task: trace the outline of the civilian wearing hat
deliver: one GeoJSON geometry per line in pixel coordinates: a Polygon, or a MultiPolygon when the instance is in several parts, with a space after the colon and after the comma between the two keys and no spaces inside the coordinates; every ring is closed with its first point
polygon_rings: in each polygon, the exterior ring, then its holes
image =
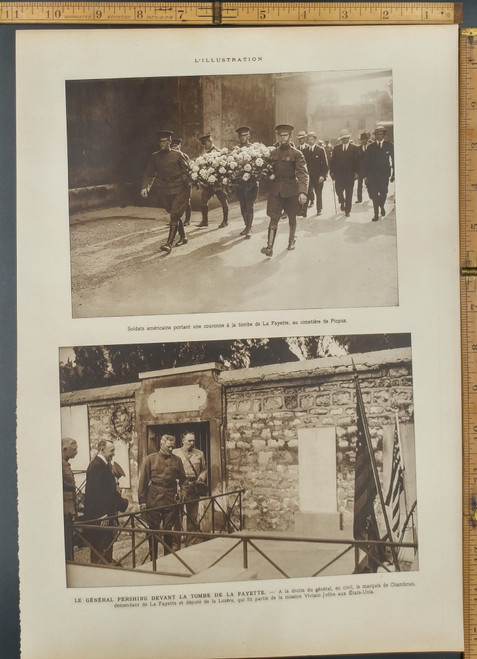
{"type": "Polygon", "coordinates": [[[304,152],[308,149],[307,136],[307,132],[303,130],[301,130],[297,133],[298,143],[297,148],[303,152],[304,152]]]}
{"type": "Polygon", "coordinates": [[[325,149],[316,143],[316,133],[312,131],[307,134],[308,147],[304,154],[309,175],[308,198],[309,207],[312,207],[316,196],[316,214],[320,215],[322,211],[322,193],[323,185],[328,173],[328,164],[325,149]]]}
{"type": "Polygon", "coordinates": [[[69,438],[62,438],[62,463],[63,485],[64,528],[65,546],[65,558],[70,561],[74,561],[74,544],[73,540],[74,530],[73,523],[76,516],[76,487],[74,475],[69,461],[77,455],[78,449],[76,440],[69,438]]]}
{"type": "MultiPolygon", "coordinates": [[[[222,222],[219,226],[219,229],[228,226],[228,208],[227,193],[223,190],[215,190],[211,187],[207,188],[201,188],[201,206],[202,220],[198,227],[208,227],[208,201],[215,195],[219,201],[222,207],[223,217],[222,222]]],[[[203,135],[199,139],[203,148],[203,153],[209,153],[220,150],[213,144],[211,133],[203,135]]]]}
{"type": "Polygon", "coordinates": [[[186,239],[182,221],[182,217],[187,207],[187,203],[190,198],[189,167],[187,159],[182,152],[171,149],[171,143],[172,131],[157,131],[160,149],[153,153],[143,177],[141,195],[145,198],[152,194],[153,198],[156,202],[158,207],[164,208],[170,215],[169,235],[166,243],[161,246],[161,250],[169,253],[172,249],[174,238],[179,230],[182,242],[186,239]]]}
{"type": "MultiPolygon", "coordinates": [[[[190,160],[189,156],[182,151],[182,139],[178,137],[172,137],[171,144],[171,149],[179,152],[183,154],[187,161],[189,167],[190,165],[190,160]]],[[[187,226],[190,225],[191,213],[191,185],[189,185],[189,195],[184,217],[183,226],[187,226]]],[[[181,235],[179,240],[176,246],[187,243],[187,239],[184,232],[183,236],[181,235]]]]}
{"type": "MultiPolygon", "coordinates": [[[[251,236],[254,213],[254,204],[257,198],[259,186],[255,177],[251,176],[248,181],[240,180],[236,189],[235,194],[240,204],[241,213],[244,221],[245,227],[240,234],[245,236],[245,238],[250,238],[251,236]]],[[[240,126],[236,131],[239,141],[239,146],[245,148],[250,145],[250,133],[251,129],[247,126],[240,126]]]]}
{"type": "Polygon", "coordinates": [[[382,216],[386,215],[384,206],[387,197],[389,181],[394,181],[394,148],[392,143],[384,139],[385,129],[383,126],[377,126],[374,132],[375,137],[375,141],[368,146],[363,162],[363,174],[367,187],[369,195],[373,202],[374,214],[372,221],[379,221],[379,210],[382,216]]]}
{"type": "Polygon", "coordinates": [[[364,177],[363,174],[363,160],[368,147],[370,143],[370,132],[363,132],[360,136],[360,145],[358,146],[359,158],[360,165],[359,166],[359,173],[357,183],[357,199],[356,203],[362,203],[362,194],[364,177]]]}
{"type": "Polygon", "coordinates": [[[354,182],[358,178],[359,170],[359,157],[358,148],[355,144],[350,144],[350,134],[348,130],[341,130],[339,137],[341,143],[333,147],[332,155],[330,165],[330,172],[331,178],[335,181],[336,191],[341,210],[345,212],[345,216],[349,217],[351,210],[354,182]]]}
{"type": "Polygon", "coordinates": [[[288,250],[294,250],[296,240],[296,216],[300,210],[300,206],[306,204],[309,179],[306,163],[303,153],[294,147],[290,143],[293,126],[286,124],[279,124],[275,128],[280,146],[273,150],[270,157],[274,176],[271,182],[267,206],[267,214],[270,218],[267,245],[260,251],[268,257],[273,256],[273,249],[279,221],[283,211],[287,214],[289,222],[289,233],[288,250]]]}

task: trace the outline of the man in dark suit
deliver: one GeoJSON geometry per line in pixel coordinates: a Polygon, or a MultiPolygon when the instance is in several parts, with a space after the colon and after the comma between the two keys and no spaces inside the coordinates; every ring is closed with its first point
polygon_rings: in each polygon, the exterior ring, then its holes
{"type": "Polygon", "coordinates": [[[271,182],[267,206],[267,214],[270,218],[267,245],[260,250],[268,257],[273,256],[273,248],[279,221],[284,210],[289,220],[289,233],[288,250],[295,250],[296,234],[296,217],[300,210],[307,202],[307,194],[309,178],[305,159],[303,153],[291,145],[290,140],[294,127],[287,124],[280,124],[275,127],[277,134],[279,146],[272,151],[270,156],[273,170],[273,178],[271,182]]]}
{"type": "Polygon", "coordinates": [[[359,155],[357,146],[350,143],[350,134],[348,130],[342,130],[339,137],[340,143],[333,148],[330,166],[330,173],[331,177],[335,182],[336,192],[341,210],[345,212],[345,216],[349,217],[351,210],[354,182],[358,178],[359,170],[359,155]]]}
{"type": "Polygon", "coordinates": [[[369,195],[373,202],[374,214],[372,221],[378,221],[380,211],[382,217],[386,214],[384,206],[387,197],[389,181],[394,181],[394,148],[392,143],[384,139],[386,129],[382,126],[378,126],[374,132],[375,140],[367,149],[365,157],[363,160],[363,172],[369,195]]]}
{"type": "Polygon", "coordinates": [[[322,209],[322,195],[323,185],[328,172],[328,164],[325,149],[316,143],[317,136],[315,132],[309,132],[307,136],[308,143],[308,147],[304,154],[309,175],[308,197],[309,207],[313,205],[314,200],[316,197],[316,215],[321,215],[322,209]]]}
{"type": "Polygon", "coordinates": [[[364,159],[367,149],[370,144],[370,132],[363,132],[360,136],[360,144],[358,148],[360,165],[359,166],[359,172],[357,184],[357,199],[356,203],[362,203],[363,181],[364,183],[363,168],[363,163],[364,159]]]}
{"type": "MultiPolygon", "coordinates": [[[[116,526],[115,520],[106,519],[107,517],[116,515],[119,511],[124,512],[128,505],[128,500],[122,497],[118,490],[115,476],[112,469],[112,462],[115,451],[113,442],[106,440],[100,440],[98,444],[98,454],[90,463],[87,469],[84,505],[84,520],[98,520],[93,523],[103,527],[116,526]]],[[[92,546],[91,553],[91,563],[112,563],[114,536],[113,529],[97,531],[88,529],[87,538],[92,546]]]]}

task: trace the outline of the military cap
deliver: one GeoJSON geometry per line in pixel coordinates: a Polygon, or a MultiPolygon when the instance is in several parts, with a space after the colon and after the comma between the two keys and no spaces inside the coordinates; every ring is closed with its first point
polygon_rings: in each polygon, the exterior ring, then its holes
{"type": "Polygon", "coordinates": [[[173,131],[165,130],[160,130],[156,132],[156,136],[159,138],[169,138],[173,135],[173,131]]]}
{"type": "Polygon", "coordinates": [[[287,124],[280,124],[276,126],[275,127],[275,131],[278,132],[287,132],[291,133],[294,129],[295,128],[291,125],[287,124]]]}
{"type": "Polygon", "coordinates": [[[345,138],[347,137],[351,137],[349,130],[345,129],[344,129],[340,131],[339,139],[345,138]]]}
{"type": "Polygon", "coordinates": [[[316,132],[312,131],[308,132],[307,135],[308,137],[311,136],[316,138],[317,136],[316,132]]]}
{"type": "Polygon", "coordinates": [[[211,138],[211,133],[207,134],[206,134],[198,138],[202,142],[206,140],[211,138]]]}
{"type": "Polygon", "coordinates": [[[240,126],[234,131],[239,135],[244,133],[248,133],[251,131],[250,127],[246,126],[240,126]]]}
{"type": "Polygon", "coordinates": [[[173,137],[171,141],[171,144],[174,145],[181,144],[182,140],[181,138],[177,137],[173,137]]]}

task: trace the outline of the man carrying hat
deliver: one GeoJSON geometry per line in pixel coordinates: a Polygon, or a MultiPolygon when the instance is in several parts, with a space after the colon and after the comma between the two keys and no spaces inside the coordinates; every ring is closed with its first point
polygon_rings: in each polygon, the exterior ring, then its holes
{"type": "Polygon", "coordinates": [[[161,246],[161,250],[170,253],[176,235],[179,230],[182,245],[185,240],[185,234],[182,222],[182,216],[186,210],[188,201],[190,197],[189,170],[188,162],[184,154],[179,151],[171,149],[172,131],[162,130],[156,133],[159,140],[159,150],[153,153],[148,165],[144,174],[141,193],[142,197],[147,198],[151,193],[158,206],[164,208],[170,215],[169,235],[166,243],[161,246]]]}
{"type": "Polygon", "coordinates": [[[287,214],[289,222],[289,233],[288,250],[295,250],[296,234],[296,217],[307,200],[306,193],[308,188],[309,178],[305,159],[303,153],[290,144],[291,135],[294,128],[287,124],[279,124],[275,128],[277,134],[279,146],[273,150],[270,156],[273,170],[273,178],[271,182],[267,206],[267,213],[270,218],[267,245],[260,250],[268,257],[273,256],[273,248],[279,221],[283,211],[287,214]]]}
{"type": "MultiPolygon", "coordinates": [[[[223,190],[215,190],[211,187],[201,189],[201,205],[202,221],[198,226],[199,228],[208,227],[208,201],[215,195],[219,201],[222,207],[223,217],[222,222],[219,226],[219,228],[225,228],[228,224],[228,210],[227,193],[223,190]]],[[[212,135],[209,133],[200,137],[199,139],[202,145],[204,154],[220,150],[213,144],[212,135]]]]}
{"type": "MultiPolygon", "coordinates": [[[[172,137],[171,144],[171,149],[179,152],[183,154],[186,159],[189,167],[190,165],[190,160],[189,156],[182,151],[182,139],[178,137],[172,137]]],[[[191,185],[189,185],[188,193],[188,200],[186,208],[185,213],[183,224],[184,227],[190,225],[191,213],[191,185]]],[[[182,244],[187,244],[187,239],[184,234],[180,236],[180,240],[176,243],[176,247],[182,244]]]]}
{"type": "Polygon", "coordinates": [[[340,143],[333,148],[330,166],[330,172],[331,178],[335,181],[336,191],[341,210],[345,212],[346,217],[350,216],[352,201],[354,182],[358,177],[359,171],[359,155],[357,146],[349,143],[351,135],[347,129],[341,131],[339,137],[340,143]]]}
{"type": "Polygon", "coordinates": [[[307,134],[308,148],[304,153],[309,175],[308,199],[309,207],[312,207],[316,196],[316,216],[321,215],[322,209],[322,195],[323,185],[328,172],[328,163],[325,150],[316,143],[317,137],[315,132],[312,131],[307,134]]]}
{"type": "MultiPolygon", "coordinates": [[[[259,186],[257,180],[253,175],[247,181],[240,179],[235,194],[240,204],[241,213],[244,221],[245,227],[240,234],[244,236],[248,239],[251,237],[254,212],[254,204],[257,198],[259,186]]],[[[241,126],[236,129],[240,147],[245,148],[250,145],[250,135],[251,129],[247,126],[241,126]]]]}
{"type": "Polygon", "coordinates": [[[386,129],[382,126],[377,126],[374,132],[375,137],[375,141],[368,146],[363,162],[363,174],[367,187],[369,195],[373,202],[374,214],[372,221],[379,221],[379,210],[382,216],[386,215],[384,206],[387,197],[389,181],[394,181],[394,148],[392,143],[384,139],[386,129]]]}

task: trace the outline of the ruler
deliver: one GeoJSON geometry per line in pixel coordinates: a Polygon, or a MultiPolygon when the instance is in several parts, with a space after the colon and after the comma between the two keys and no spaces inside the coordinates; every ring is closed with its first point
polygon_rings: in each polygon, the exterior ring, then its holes
{"type": "Polygon", "coordinates": [[[243,3],[213,2],[138,2],[0,2],[0,24],[106,24],[163,25],[318,25],[403,24],[439,24],[460,23],[462,19],[462,3],[444,2],[317,2],[313,3],[273,2],[264,3],[256,2],[243,3]]]}
{"type": "Polygon", "coordinates": [[[468,28],[460,31],[460,163],[460,232],[462,357],[463,469],[463,561],[465,658],[477,657],[477,28],[468,28]]]}

